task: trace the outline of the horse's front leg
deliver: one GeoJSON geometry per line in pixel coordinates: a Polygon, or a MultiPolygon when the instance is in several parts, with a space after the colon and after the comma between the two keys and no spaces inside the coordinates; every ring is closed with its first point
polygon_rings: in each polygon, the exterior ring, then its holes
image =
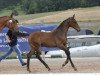
{"type": "MultiPolygon", "coordinates": [[[[67,50],[65,50],[66,56],[67,54],[67,59],[70,61],[71,65],[74,69],[76,72],[77,70],[77,69],[73,63],[71,59],[70,53],[69,49],[67,50]]],[[[65,65],[67,64],[66,62],[65,65]]]]}
{"type": "Polygon", "coordinates": [[[69,61],[67,53],[65,51],[70,49],[69,48],[68,46],[67,48],[67,43],[66,42],[59,45],[57,46],[64,51],[66,55],[67,56],[66,60],[62,65],[63,68],[68,62],[69,61]]]}
{"type": "MultiPolygon", "coordinates": [[[[69,59],[68,60],[68,55],[65,53],[66,54],[67,58],[65,62],[64,63],[63,65],[62,63],[62,67],[63,67],[68,63],[69,59]]],[[[69,50],[69,47],[67,47],[67,50],[69,50]]],[[[65,50],[63,51],[65,52],[65,50]]]]}
{"type": "Polygon", "coordinates": [[[68,62],[69,60],[71,64],[71,65],[74,69],[76,71],[77,70],[72,61],[70,55],[69,47],[67,47],[64,45],[60,45],[60,47],[63,51],[64,49],[65,55],[66,53],[67,58],[65,62],[62,66],[63,68],[68,62]]]}

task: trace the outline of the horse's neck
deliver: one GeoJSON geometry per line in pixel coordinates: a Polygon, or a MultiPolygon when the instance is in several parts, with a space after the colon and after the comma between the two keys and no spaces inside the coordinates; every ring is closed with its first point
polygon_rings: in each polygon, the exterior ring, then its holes
{"type": "Polygon", "coordinates": [[[59,26],[58,27],[57,29],[52,32],[56,33],[54,34],[57,35],[61,36],[66,37],[69,27],[68,23],[67,25],[64,24],[59,26]]]}
{"type": "Polygon", "coordinates": [[[4,17],[0,17],[0,31],[2,31],[5,26],[5,22],[10,18],[6,18],[6,16],[4,17]],[[5,18],[5,19],[4,20],[4,18],[5,18]]]}

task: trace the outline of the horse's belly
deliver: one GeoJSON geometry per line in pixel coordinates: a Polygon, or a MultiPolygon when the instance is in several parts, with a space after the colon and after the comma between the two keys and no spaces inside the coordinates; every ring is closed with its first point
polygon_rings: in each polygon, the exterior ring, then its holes
{"type": "Polygon", "coordinates": [[[56,47],[56,45],[54,41],[48,40],[49,41],[42,42],[41,45],[43,47],[56,47]]]}
{"type": "Polygon", "coordinates": [[[41,47],[50,47],[53,48],[51,47],[56,47],[56,45],[52,45],[46,44],[42,44],[41,47]]]}

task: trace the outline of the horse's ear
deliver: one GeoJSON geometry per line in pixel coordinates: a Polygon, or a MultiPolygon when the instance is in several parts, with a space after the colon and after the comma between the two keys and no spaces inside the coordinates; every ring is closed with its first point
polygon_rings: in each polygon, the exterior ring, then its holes
{"type": "Polygon", "coordinates": [[[11,13],[10,17],[13,18],[14,13],[11,13]]]}
{"type": "Polygon", "coordinates": [[[75,15],[75,13],[73,16],[74,19],[75,15]]]}

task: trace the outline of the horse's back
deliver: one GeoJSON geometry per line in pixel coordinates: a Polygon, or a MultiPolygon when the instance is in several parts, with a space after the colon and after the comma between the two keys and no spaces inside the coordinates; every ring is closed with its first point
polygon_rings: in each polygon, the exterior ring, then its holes
{"type": "Polygon", "coordinates": [[[49,32],[34,32],[30,34],[29,39],[31,41],[39,40],[40,39],[44,39],[42,38],[46,39],[46,38],[51,36],[51,33],[49,32]]]}
{"type": "Polygon", "coordinates": [[[29,40],[29,43],[34,44],[40,44],[42,45],[47,44],[45,45],[53,44],[55,40],[53,34],[52,36],[52,32],[34,32],[32,33],[31,33],[28,40],[29,40]]]}

